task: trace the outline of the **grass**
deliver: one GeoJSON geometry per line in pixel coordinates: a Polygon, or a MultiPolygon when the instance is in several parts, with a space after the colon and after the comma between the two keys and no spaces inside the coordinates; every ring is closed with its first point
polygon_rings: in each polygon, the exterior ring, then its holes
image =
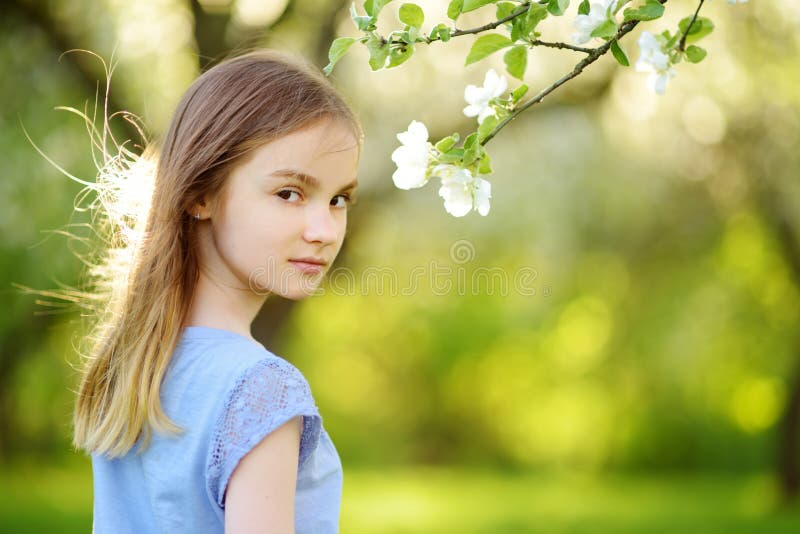
{"type": "MultiPolygon", "coordinates": [[[[346,469],[341,522],[343,533],[634,533],[781,533],[800,532],[800,508],[776,510],[774,486],[770,477],[763,475],[634,476],[630,475],[504,474],[488,471],[451,468],[414,467],[383,469],[346,469]]],[[[5,498],[0,499],[0,532],[28,533],[33,532],[85,533],[91,530],[92,500],[91,472],[88,460],[78,457],[62,466],[20,461],[0,469],[0,484],[5,498]]]]}
{"type": "Polygon", "coordinates": [[[416,468],[389,473],[365,472],[345,473],[345,493],[342,522],[342,532],[434,533],[609,533],[613,532],[670,533],[752,532],[757,533],[800,532],[800,509],[777,511],[774,506],[775,496],[771,477],[703,475],[681,476],[601,476],[523,474],[505,475],[489,472],[416,468]]]}

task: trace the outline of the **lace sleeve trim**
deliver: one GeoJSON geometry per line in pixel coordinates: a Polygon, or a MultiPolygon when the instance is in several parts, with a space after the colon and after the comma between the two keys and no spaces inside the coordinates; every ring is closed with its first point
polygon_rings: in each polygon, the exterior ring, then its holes
{"type": "Polygon", "coordinates": [[[303,415],[303,428],[300,445],[298,471],[318,445],[322,420],[308,384],[300,371],[286,360],[276,357],[262,360],[245,370],[239,377],[227,398],[213,430],[206,468],[209,491],[219,506],[224,508],[227,484],[236,466],[246,454],[271,432],[295,416],[303,415]]]}

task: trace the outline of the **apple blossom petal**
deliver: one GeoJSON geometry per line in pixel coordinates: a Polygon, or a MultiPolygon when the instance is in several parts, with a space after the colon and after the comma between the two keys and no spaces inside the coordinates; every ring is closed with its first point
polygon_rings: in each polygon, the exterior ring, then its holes
{"type": "Polygon", "coordinates": [[[483,84],[484,88],[493,87],[498,83],[498,75],[494,69],[490,67],[487,71],[485,75],[483,84]]]}
{"type": "Polygon", "coordinates": [[[492,94],[494,98],[502,96],[506,91],[509,84],[504,76],[499,78],[499,81],[492,94]]]}
{"type": "Polygon", "coordinates": [[[481,124],[487,117],[496,115],[495,111],[491,107],[487,107],[482,110],[478,116],[478,123],[481,124]]]}
{"type": "Polygon", "coordinates": [[[489,213],[490,209],[491,187],[491,183],[481,178],[476,178],[475,185],[476,185],[474,194],[475,198],[475,205],[480,215],[485,216],[489,213]]]}
{"type": "Polygon", "coordinates": [[[468,105],[470,106],[466,106],[463,110],[463,113],[468,117],[472,117],[476,116],[482,111],[483,107],[484,106],[468,105]]]}
{"type": "Polygon", "coordinates": [[[474,85],[469,85],[465,88],[464,97],[467,102],[471,104],[482,99],[482,95],[483,93],[482,88],[474,85]]]}
{"type": "Polygon", "coordinates": [[[409,126],[408,131],[416,137],[420,139],[427,140],[429,135],[425,124],[419,121],[413,120],[409,126]]]}
{"type": "Polygon", "coordinates": [[[400,167],[393,173],[392,178],[395,186],[401,189],[407,190],[421,187],[427,183],[424,167],[400,167]]]}
{"type": "Polygon", "coordinates": [[[439,196],[443,198],[445,210],[452,215],[456,217],[461,217],[467,214],[472,208],[472,198],[467,187],[462,184],[454,182],[449,182],[442,185],[439,190],[439,196]]]}

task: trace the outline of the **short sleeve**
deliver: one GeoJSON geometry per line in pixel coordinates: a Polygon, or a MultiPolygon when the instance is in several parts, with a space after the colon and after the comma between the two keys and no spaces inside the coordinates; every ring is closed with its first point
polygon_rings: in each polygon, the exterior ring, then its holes
{"type": "Polygon", "coordinates": [[[278,356],[259,361],[242,372],[226,399],[225,404],[211,432],[211,442],[206,464],[206,480],[209,493],[220,507],[224,508],[226,487],[235,468],[244,456],[270,433],[297,415],[303,415],[303,427],[300,444],[298,470],[318,445],[322,421],[308,383],[300,371],[290,363],[278,356]]]}

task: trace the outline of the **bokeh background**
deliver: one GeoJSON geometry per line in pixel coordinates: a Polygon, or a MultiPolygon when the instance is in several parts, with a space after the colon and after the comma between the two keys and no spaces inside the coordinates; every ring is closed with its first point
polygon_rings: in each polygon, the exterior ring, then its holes
{"type": "MultiPolygon", "coordinates": [[[[800,17],[793,0],[755,1],[733,6],[719,0],[701,8],[717,27],[702,43],[709,56],[699,65],[680,64],[663,97],[646,89],[646,75],[618,65],[610,55],[513,122],[487,145],[494,165],[491,214],[454,218],[444,212],[434,184],[410,192],[394,189],[390,155],[412,118],[426,123],[433,139],[474,130],[474,120],[462,115],[464,85],[481,83],[488,67],[504,72],[501,53],[465,68],[463,64],[474,35],[418,48],[411,60],[394,70],[371,72],[365,48],[355,44],[330,77],[360,115],[367,136],[360,168],[361,198],[351,213],[348,240],[335,266],[354,274],[355,286],[328,286],[325,294],[297,303],[270,298],[254,325],[254,335],[305,373],[345,467],[342,532],[800,532],[800,219],[800,17]]],[[[335,36],[359,36],[348,16],[349,1],[183,0],[8,0],[0,8],[0,150],[3,155],[0,230],[0,532],[89,532],[93,491],[89,459],[69,446],[80,307],[30,291],[79,287],[82,265],[78,258],[91,244],[90,214],[80,210],[82,185],[53,166],[91,183],[97,173],[84,121],[59,106],[83,109],[101,125],[107,72],[96,56],[66,50],[89,49],[113,65],[107,113],[126,110],[139,116],[150,139],[162,133],[181,93],[207,64],[232,50],[262,45],[302,53],[322,69],[335,36]]],[[[525,80],[533,94],[570,70],[580,55],[561,49],[532,50],[525,80]]],[[[696,1],[669,0],[665,18],[642,24],[621,43],[635,62],[637,33],[671,28],[696,9],[696,1]]],[[[545,40],[570,42],[577,1],[564,16],[540,24],[545,40]]],[[[426,31],[446,18],[447,1],[423,1],[426,31]]],[[[494,9],[487,6],[458,20],[462,29],[484,24],[494,9]]],[[[396,0],[381,13],[379,33],[398,28],[396,0]]],[[[141,140],[131,124],[117,118],[112,124],[119,139],[141,140]]]]}

